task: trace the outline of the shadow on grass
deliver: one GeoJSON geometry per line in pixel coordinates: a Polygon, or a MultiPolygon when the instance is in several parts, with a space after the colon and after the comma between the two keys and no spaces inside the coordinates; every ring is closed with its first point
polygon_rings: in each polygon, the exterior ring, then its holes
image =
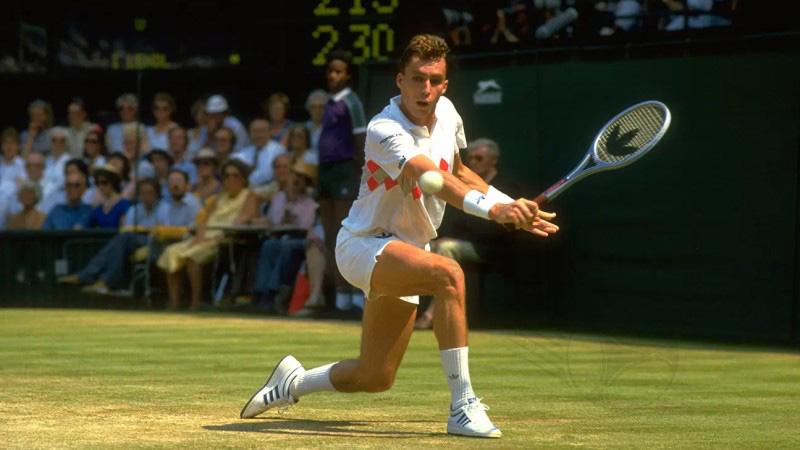
{"type": "Polygon", "coordinates": [[[358,420],[352,421],[346,420],[334,421],[299,419],[262,419],[238,422],[221,425],[203,425],[204,429],[212,431],[273,433],[300,436],[320,436],[350,438],[355,437],[373,437],[403,439],[425,437],[448,436],[446,432],[432,432],[398,431],[387,430],[380,424],[396,424],[400,429],[404,423],[440,423],[433,421],[414,420],[406,421],[358,420]]]}

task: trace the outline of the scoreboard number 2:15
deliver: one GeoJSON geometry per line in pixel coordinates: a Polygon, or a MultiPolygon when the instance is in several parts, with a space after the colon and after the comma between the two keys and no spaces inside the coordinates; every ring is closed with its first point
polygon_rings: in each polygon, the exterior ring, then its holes
{"type": "MultiPolygon", "coordinates": [[[[353,63],[358,64],[368,60],[386,61],[390,53],[394,51],[395,35],[394,29],[387,23],[353,23],[348,25],[344,31],[331,24],[319,24],[312,33],[312,38],[322,46],[311,61],[313,65],[320,66],[325,65],[328,53],[335,48],[339,47],[349,50],[353,53],[353,63]],[[342,43],[342,32],[346,40],[342,43]]],[[[332,0],[320,0],[313,12],[316,17],[338,17],[344,15],[356,19],[360,16],[365,16],[368,11],[367,6],[377,15],[391,16],[399,4],[399,0],[351,0],[349,8],[331,5],[332,0]]]]}

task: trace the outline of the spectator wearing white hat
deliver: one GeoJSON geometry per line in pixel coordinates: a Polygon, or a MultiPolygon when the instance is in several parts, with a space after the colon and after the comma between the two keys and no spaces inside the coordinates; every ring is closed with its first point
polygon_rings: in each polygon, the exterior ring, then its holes
{"type": "Polygon", "coordinates": [[[106,136],[106,147],[110,153],[124,151],[124,146],[123,141],[125,125],[138,126],[140,134],[145,135],[145,127],[137,122],[137,118],[139,103],[138,99],[133,93],[125,93],[118,97],[116,101],[116,106],[120,116],[121,121],[116,123],[111,124],[108,128],[106,136]]]}
{"type": "Polygon", "coordinates": [[[236,143],[234,147],[234,151],[239,151],[250,144],[248,136],[247,130],[240,121],[230,114],[230,109],[227,101],[222,95],[212,95],[207,101],[205,110],[207,123],[208,135],[212,136],[216,130],[223,126],[232,130],[236,136],[236,143]]]}

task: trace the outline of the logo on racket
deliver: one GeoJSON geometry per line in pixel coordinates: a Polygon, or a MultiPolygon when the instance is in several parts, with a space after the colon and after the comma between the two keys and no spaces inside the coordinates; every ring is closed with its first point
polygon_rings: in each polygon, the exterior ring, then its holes
{"type": "Polygon", "coordinates": [[[639,132],[639,128],[635,128],[625,133],[620,135],[620,124],[618,124],[613,127],[609,136],[606,142],[606,151],[613,156],[622,157],[626,156],[638,150],[637,146],[630,146],[628,145],[636,136],[639,132]]]}

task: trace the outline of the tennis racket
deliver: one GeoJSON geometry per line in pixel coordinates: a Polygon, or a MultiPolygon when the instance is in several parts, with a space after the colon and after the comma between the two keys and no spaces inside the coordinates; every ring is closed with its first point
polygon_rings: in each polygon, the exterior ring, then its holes
{"type": "Polygon", "coordinates": [[[566,176],[533,199],[540,207],[549,202],[575,183],[591,174],[624,167],[641,158],[657,144],[667,131],[671,121],[671,113],[664,103],[656,101],[646,101],[630,107],[611,119],[596,136],[591,147],[579,165],[566,176]]]}

